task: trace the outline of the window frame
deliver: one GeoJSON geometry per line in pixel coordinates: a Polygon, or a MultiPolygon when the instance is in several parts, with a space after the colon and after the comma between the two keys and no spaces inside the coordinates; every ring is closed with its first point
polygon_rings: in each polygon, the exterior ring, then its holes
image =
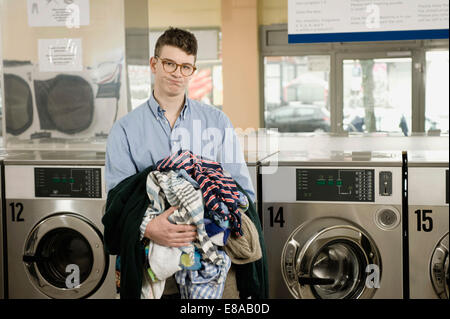
{"type": "Polygon", "coordinates": [[[412,59],[411,82],[412,87],[411,106],[411,133],[425,133],[425,103],[426,71],[426,51],[432,51],[449,50],[449,39],[389,41],[359,42],[350,42],[294,44],[288,44],[288,29],[287,24],[278,24],[274,25],[260,26],[260,104],[260,127],[265,127],[264,111],[265,107],[264,80],[265,82],[264,61],[265,57],[274,56],[297,56],[326,55],[330,56],[329,92],[331,133],[344,134],[343,125],[343,59],[355,59],[400,58],[408,57],[412,59]]]}

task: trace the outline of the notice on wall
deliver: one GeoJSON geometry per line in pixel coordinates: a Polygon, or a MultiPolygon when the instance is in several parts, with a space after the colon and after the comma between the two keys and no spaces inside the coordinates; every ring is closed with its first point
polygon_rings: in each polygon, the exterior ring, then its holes
{"type": "Polygon", "coordinates": [[[420,39],[448,38],[449,18],[449,5],[448,0],[323,0],[288,0],[288,25],[289,43],[316,42],[376,41],[393,40],[420,39]]]}
{"type": "Polygon", "coordinates": [[[79,28],[80,26],[89,25],[90,16],[89,3],[90,0],[27,0],[28,21],[29,27],[56,27],[58,26],[70,28],[79,28]]]}
{"type": "Polygon", "coordinates": [[[38,43],[39,59],[39,68],[40,72],[62,72],[81,71],[83,70],[82,57],[82,39],[39,39],[38,43]]]}

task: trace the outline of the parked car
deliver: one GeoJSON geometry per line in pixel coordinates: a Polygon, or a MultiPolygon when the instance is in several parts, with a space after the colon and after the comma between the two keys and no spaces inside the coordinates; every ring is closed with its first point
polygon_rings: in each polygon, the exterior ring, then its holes
{"type": "Polygon", "coordinates": [[[328,82],[318,77],[318,75],[310,73],[302,73],[296,78],[286,84],[283,88],[283,101],[288,103],[298,101],[302,103],[309,104],[319,104],[325,106],[327,102],[328,96],[328,82]]]}
{"type": "Polygon", "coordinates": [[[278,132],[312,132],[319,131],[330,132],[330,115],[328,110],[321,106],[306,104],[291,104],[289,105],[280,107],[267,113],[266,120],[266,128],[278,128],[278,132]]]}

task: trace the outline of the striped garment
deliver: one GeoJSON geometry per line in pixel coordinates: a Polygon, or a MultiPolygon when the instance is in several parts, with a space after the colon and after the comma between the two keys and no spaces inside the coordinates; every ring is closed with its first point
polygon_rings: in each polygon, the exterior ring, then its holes
{"type": "Polygon", "coordinates": [[[182,299],[221,299],[223,294],[226,278],[232,262],[225,252],[219,250],[219,252],[225,261],[224,265],[216,266],[202,260],[201,259],[202,269],[195,271],[185,270],[181,270],[175,273],[175,277],[180,289],[180,294],[182,299]]]}
{"type": "MultiPolygon", "coordinates": [[[[146,228],[149,222],[158,215],[164,212],[168,208],[166,204],[166,195],[163,190],[155,174],[158,171],[153,171],[148,174],[146,182],[146,187],[147,195],[149,199],[149,204],[145,213],[142,221],[140,227],[140,240],[143,241],[146,228]]],[[[191,260],[194,261],[194,252],[195,248],[193,244],[188,246],[179,248],[183,252],[189,255],[191,260]]],[[[202,205],[201,200],[198,205],[202,205]]],[[[178,249],[177,247],[172,249],[178,249]]]]}
{"type": "Polygon", "coordinates": [[[222,167],[219,163],[198,157],[189,151],[183,151],[181,150],[168,157],[159,161],[156,165],[156,169],[160,171],[175,170],[183,169],[199,184],[205,203],[206,209],[209,213],[218,214],[225,220],[229,220],[231,232],[236,237],[242,236],[241,225],[241,216],[238,208],[239,204],[239,194],[233,178],[225,176],[222,167]],[[226,209],[225,210],[223,204],[225,204],[226,209]]]}
{"type": "MultiPolygon", "coordinates": [[[[207,235],[203,219],[203,200],[200,190],[196,190],[191,183],[187,181],[175,171],[162,172],[154,171],[149,174],[156,180],[163,193],[164,193],[169,204],[173,207],[180,207],[173,214],[169,216],[169,221],[178,224],[192,224],[197,226],[197,241],[195,244],[202,254],[203,259],[215,264],[219,265],[224,263],[222,255],[218,254],[217,248],[212,242],[207,235]]],[[[154,183],[147,183],[147,188],[154,183]]]]}

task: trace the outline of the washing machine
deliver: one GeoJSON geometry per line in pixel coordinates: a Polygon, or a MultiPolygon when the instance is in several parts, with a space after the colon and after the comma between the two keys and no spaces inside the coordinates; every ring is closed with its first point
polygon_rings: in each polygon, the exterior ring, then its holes
{"type": "Polygon", "coordinates": [[[4,161],[5,182],[6,234],[8,281],[8,294],[10,299],[21,298],[116,298],[115,279],[115,258],[107,255],[104,248],[102,218],[105,209],[106,197],[104,179],[104,153],[88,152],[50,152],[36,151],[22,152],[18,151],[7,155],[4,161]]]}
{"type": "Polygon", "coordinates": [[[409,283],[410,299],[434,299],[438,298],[449,299],[449,176],[449,161],[448,152],[426,151],[418,152],[408,151],[408,212],[409,263],[409,283]]]}
{"type": "Polygon", "coordinates": [[[4,203],[3,199],[4,195],[3,189],[4,191],[3,167],[3,159],[6,153],[4,149],[0,149],[0,201],[1,205],[0,212],[0,252],[1,250],[0,257],[0,299],[5,299],[6,297],[5,291],[6,273],[5,264],[4,266],[5,258],[5,253],[4,238],[5,234],[4,227],[4,203]]]}
{"type": "Polygon", "coordinates": [[[306,152],[286,152],[280,151],[278,155],[277,170],[271,174],[262,174],[263,228],[267,250],[269,273],[269,298],[327,299],[352,298],[403,298],[402,217],[402,153],[380,152],[326,152],[312,156],[306,152]]]}
{"type": "Polygon", "coordinates": [[[122,69],[122,61],[115,62],[105,62],[94,68],[88,68],[80,72],[37,72],[38,66],[35,66],[34,79],[34,86],[36,97],[36,106],[39,114],[40,126],[43,137],[62,138],[87,138],[91,139],[106,138],[119,113],[119,105],[122,69]]]}
{"type": "Polygon", "coordinates": [[[39,66],[27,61],[4,61],[5,102],[6,132],[11,135],[11,139],[23,139],[21,140],[48,138],[67,139],[91,139],[106,138],[119,112],[119,105],[122,70],[122,61],[103,63],[95,68],[88,68],[79,72],[39,72],[39,66]]]}

